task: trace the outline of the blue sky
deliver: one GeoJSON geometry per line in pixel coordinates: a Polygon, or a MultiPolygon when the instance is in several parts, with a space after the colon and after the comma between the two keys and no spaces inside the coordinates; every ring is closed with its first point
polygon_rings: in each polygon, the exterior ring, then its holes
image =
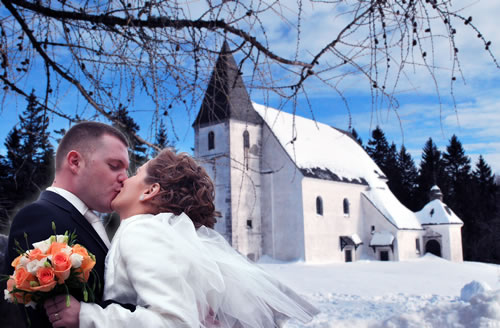
{"type": "MultiPolygon", "coordinates": [[[[353,126],[366,144],[371,130],[380,124],[389,141],[394,141],[398,148],[404,143],[418,164],[423,146],[430,136],[442,151],[453,134],[457,134],[474,166],[479,154],[483,155],[496,174],[500,174],[500,115],[499,70],[488,55],[474,33],[462,26],[457,26],[457,42],[464,79],[459,76],[454,86],[455,106],[450,95],[450,44],[446,39],[437,37],[434,42],[435,61],[439,67],[435,72],[441,99],[441,106],[432,80],[425,69],[418,67],[409,70],[400,83],[397,96],[400,104],[396,111],[373,106],[367,83],[355,76],[343,80],[340,85],[348,101],[353,126]]],[[[314,116],[319,121],[343,129],[349,126],[349,114],[341,99],[331,90],[312,79],[307,85],[314,116]]],[[[473,15],[473,21],[492,44],[490,48],[496,57],[500,59],[500,35],[495,28],[497,16],[500,11],[500,1],[480,0],[459,0],[454,3],[466,7],[467,13],[473,15]]],[[[302,53],[313,52],[330,37],[329,30],[332,25],[331,13],[324,11],[319,3],[315,8],[306,8],[302,24],[301,45],[302,53]]],[[[167,120],[167,127],[172,136],[172,127],[175,127],[176,143],[179,150],[190,152],[194,144],[194,134],[191,127],[196,112],[186,114],[185,109],[173,107],[167,120]]],[[[0,115],[0,152],[5,153],[3,142],[7,133],[18,122],[17,117],[24,109],[26,104],[23,98],[7,97],[2,104],[0,115]]],[[[261,18],[268,28],[267,37],[274,50],[285,56],[290,55],[290,40],[294,38],[293,33],[289,33],[283,25],[265,16],[261,18]]],[[[141,127],[140,134],[148,140],[152,140],[150,124],[154,105],[139,98],[128,109],[141,127]]],[[[60,97],[59,108],[68,108],[68,113],[74,113],[76,107],[81,117],[90,117],[96,112],[71,90],[60,97]]],[[[297,115],[312,117],[303,96],[298,103],[297,115]]],[[[51,128],[67,127],[67,122],[53,115],[51,119],[51,128]]],[[[252,100],[259,103],[266,102],[258,92],[252,92],[252,100]]],[[[270,97],[267,104],[277,108],[280,103],[279,99],[270,97]]],[[[282,109],[288,111],[294,110],[289,104],[282,109]]],[[[248,78],[250,72],[244,72],[244,78],[248,78]]]]}

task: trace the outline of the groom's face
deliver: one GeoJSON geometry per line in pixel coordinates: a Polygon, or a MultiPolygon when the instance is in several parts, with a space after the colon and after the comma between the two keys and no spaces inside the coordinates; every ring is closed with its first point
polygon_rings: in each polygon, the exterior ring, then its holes
{"type": "Polygon", "coordinates": [[[79,195],[83,202],[92,209],[101,212],[112,212],[111,203],[123,186],[123,182],[127,177],[127,171],[129,164],[127,147],[116,137],[109,135],[104,135],[98,143],[96,149],[91,153],[86,155],[84,161],[84,167],[81,173],[81,195],[79,195]]]}

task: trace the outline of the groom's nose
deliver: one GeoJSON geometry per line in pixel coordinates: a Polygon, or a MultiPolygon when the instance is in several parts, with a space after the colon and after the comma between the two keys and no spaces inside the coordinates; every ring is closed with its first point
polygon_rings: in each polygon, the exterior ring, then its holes
{"type": "Polygon", "coordinates": [[[128,174],[127,170],[125,170],[119,174],[117,178],[118,182],[120,182],[122,185],[124,181],[128,178],[128,174]]]}

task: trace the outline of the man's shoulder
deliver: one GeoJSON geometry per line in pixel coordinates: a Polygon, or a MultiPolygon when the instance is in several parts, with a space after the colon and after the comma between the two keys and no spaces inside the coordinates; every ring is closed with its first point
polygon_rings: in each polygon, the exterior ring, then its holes
{"type": "Polygon", "coordinates": [[[54,193],[45,191],[41,194],[39,199],[27,205],[20,209],[16,216],[23,216],[27,214],[38,213],[42,214],[46,213],[50,213],[62,211],[68,211],[72,205],[62,197],[54,193]]]}
{"type": "Polygon", "coordinates": [[[11,233],[19,232],[18,230],[28,231],[37,230],[43,227],[51,232],[51,222],[55,222],[58,226],[68,224],[67,220],[68,216],[72,216],[74,211],[71,210],[71,204],[56,194],[44,192],[38,200],[21,208],[12,221],[11,229],[11,233]]]}

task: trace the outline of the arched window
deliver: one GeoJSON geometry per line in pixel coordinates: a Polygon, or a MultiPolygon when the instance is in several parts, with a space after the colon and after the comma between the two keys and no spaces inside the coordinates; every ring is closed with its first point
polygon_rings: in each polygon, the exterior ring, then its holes
{"type": "Polygon", "coordinates": [[[210,131],[208,134],[208,150],[214,149],[215,141],[215,136],[213,131],[210,131]]]}
{"type": "Polygon", "coordinates": [[[344,198],[343,203],[343,208],[344,216],[349,216],[350,211],[349,206],[349,202],[347,198],[344,198]]]}
{"type": "Polygon", "coordinates": [[[249,134],[248,130],[245,130],[243,133],[243,140],[244,148],[249,148],[250,144],[249,138],[249,134]]]}
{"type": "Polygon", "coordinates": [[[323,202],[321,197],[319,195],[316,199],[316,213],[319,215],[323,215],[323,202]]]}
{"type": "Polygon", "coordinates": [[[249,134],[248,130],[246,130],[243,132],[243,136],[244,154],[244,164],[247,171],[249,168],[249,148],[250,144],[249,139],[249,134]]]}

